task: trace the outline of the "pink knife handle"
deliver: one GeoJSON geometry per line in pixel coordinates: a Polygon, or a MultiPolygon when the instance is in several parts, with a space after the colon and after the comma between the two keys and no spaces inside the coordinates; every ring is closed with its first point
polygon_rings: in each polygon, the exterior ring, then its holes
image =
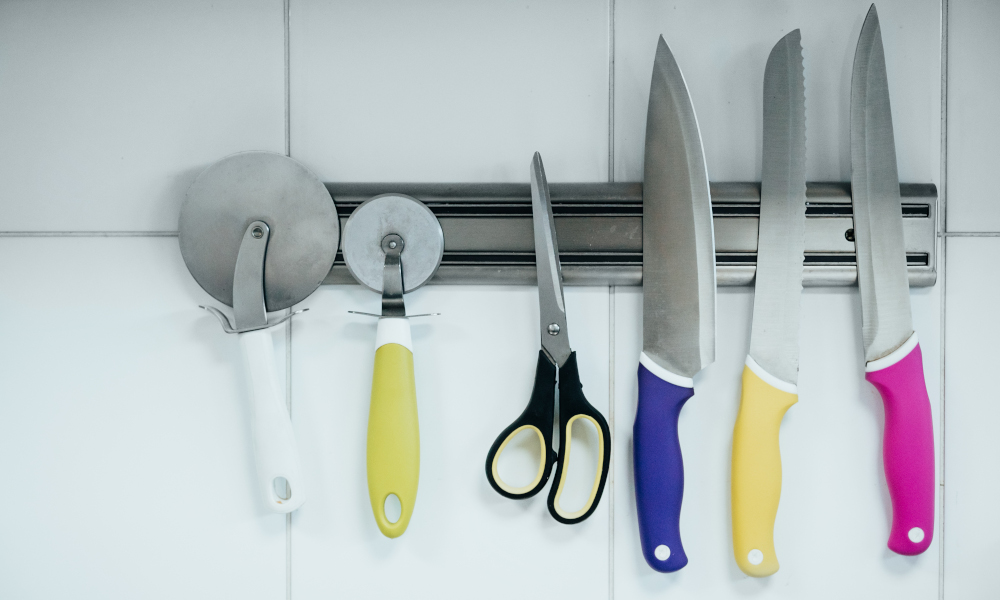
{"type": "Polygon", "coordinates": [[[910,341],[894,353],[906,353],[902,359],[894,361],[892,356],[869,363],[865,378],[877,388],[884,402],[885,422],[883,449],[884,468],[893,509],[893,519],[888,544],[889,550],[904,555],[916,555],[926,551],[933,538],[935,486],[934,442],[931,409],[923,373],[921,350],[914,336],[912,349],[907,351],[910,341]],[[878,364],[883,361],[893,363],[883,367],[878,364]]]}

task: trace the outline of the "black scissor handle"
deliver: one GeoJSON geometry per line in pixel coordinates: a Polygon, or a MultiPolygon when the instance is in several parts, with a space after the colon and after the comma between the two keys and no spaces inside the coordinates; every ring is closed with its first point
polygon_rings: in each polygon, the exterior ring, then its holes
{"type": "Polygon", "coordinates": [[[494,490],[506,497],[516,499],[527,498],[536,494],[546,485],[552,465],[556,459],[556,454],[552,449],[552,432],[557,368],[543,352],[539,351],[534,385],[529,403],[521,415],[497,437],[487,456],[485,467],[487,478],[494,490]],[[533,430],[537,437],[541,448],[538,471],[533,481],[527,485],[519,487],[510,485],[501,479],[498,469],[499,458],[509,442],[517,435],[527,429],[533,430]]]}
{"type": "Polygon", "coordinates": [[[611,436],[608,424],[603,415],[588,402],[583,393],[577,365],[576,353],[572,352],[566,362],[559,370],[560,436],[560,447],[557,459],[558,464],[555,475],[555,483],[551,486],[547,503],[550,514],[558,521],[565,524],[573,524],[583,521],[591,515],[599,504],[605,486],[610,465],[611,436]],[[572,423],[578,419],[585,419],[591,421],[597,431],[599,444],[597,469],[589,498],[583,507],[575,511],[568,511],[561,508],[560,500],[565,482],[566,466],[571,457],[572,439],[572,423]]]}

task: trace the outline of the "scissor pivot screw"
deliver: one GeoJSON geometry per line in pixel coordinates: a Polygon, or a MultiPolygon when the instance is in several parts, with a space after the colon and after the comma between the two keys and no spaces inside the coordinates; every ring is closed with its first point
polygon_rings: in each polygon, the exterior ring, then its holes
{"type": "Polygon", "coordinates": [[[559,325],[555,323],[548,324],[547,331],[550,335],[554,336],[559,334],[561,329],[559,325]]]}

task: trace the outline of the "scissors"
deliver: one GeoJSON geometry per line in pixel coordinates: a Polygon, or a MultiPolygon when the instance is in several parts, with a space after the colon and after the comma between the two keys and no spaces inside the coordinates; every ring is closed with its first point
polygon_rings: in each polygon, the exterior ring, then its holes
{"type": "Polygon", "coordinates": [[[539,296],[541,349],[538,356],[533,390],[528,405],[522,414],[497,437],[486,459],[486,475],[491,485],[499,494],[512,499],[531,498],[545,486],[554,463],[558,463],[555,474],[556,483],[550,489],[547,503],[550,514],[558,521],[565,524],[577,523],[589,517],[598,505],[606,482],[610,461],[610,432],[606,419],[585,398],[579,376],[576,354],[569,345],[561,278],[561,269],[549,191],[540,154],[536,152],[531,163],[531,194],[539,296]],[[589,421],[597,430],[599,444],[597,469],[589,497],[583,507],[575,511],[569,511],[561,507],[560,502],[566,480],[572,440],[572,426],[579,418],[589,421]],[[499,457],[512,439],[525,430],[532,430],[536,435],[541,449],[538,470],[532,482],[522,487],[513,486],[503,481],[498,470],[499,457]],[[559,376],[559,416],[560,446],[557,451],[552,449],[557,371],[559,376]]]}

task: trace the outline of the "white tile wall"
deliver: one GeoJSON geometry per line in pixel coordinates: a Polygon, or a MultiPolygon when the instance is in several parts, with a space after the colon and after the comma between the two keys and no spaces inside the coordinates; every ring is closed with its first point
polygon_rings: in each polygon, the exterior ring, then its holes
{"type": "Polygon", "coordinates": [[[1000,77],[993,59],[1000,48],[995,27],[1000,21],[1000,7],[997,3],[951,0],[948,6],[948,153],[947,230],[956,234],[947,238],[946,301],[946,461],[944,563],[944,597],[982,599],[997,597],[1000,587],[991,574],[990,558],[1000,549],[1000,522],[988,499],[1000,492],[1000,444],[989,428],[997,409],[994,390],[996,320],[994,306],[998,288],[990,267],[1000,254],[1000,212],[997,208],[997,195],[989,180],[996,171],[996,148],[1000,125],[994,102],[1000,88],[1000,77]],[[979,232],[976,237],[964,237],[961,232],[979,232]]]}
{"type": "Polygon", "coordinates": [[[996,185],[991,181],[997,171],[997,158],[1000,144],[1000,115],[996,109],[996,99],[1000,94],[1000,73],[994,60],[1000,53],[1000,39],[995,25],[1000,22],[1000,3],[992,1],[952,0],[949,4],[948,84],[948,167],[949,173],[947,226],[949,231],[981,232],[1000,231],[1000,206],[997,202],[996,185]]]}
{"type": "Polygon", "coordinates": [[[608,169],[608,89],[609,7],[604,0],[529,2],[509,0],[473,3],[436,2],[412,3],[381,0],[374,2],[326,1],[292,2],[291,57],[292,154],[329,181],[524,181],[532,152],[542,152],[549,181],[606,181],[608,169]]]}
{"type": "Polygon", "coordinates": [[[947,597],[977,599],[995,598],[998,592],[995,580],[981,576],[992,571],[991,559],[1000,549],[1000,517],[994,509],[992,500],[1000,489],[1000,445],[991,427],[1000,415],[1000,405],[996,402],[995,381],[992,376],[997,370],[993,342],[1000,333],[994,299],[1000,291],[1000,283],[993,277],[983,275],[982,263],[1000,258],[1000,239],[994,237],[982,239],[952,238],[948,240],[947,339],[947,363],[946,394],[947,398],[946,455],[947,483],[945,497],[947,533],[945,539],[945,593],[947,597]]]}
{"type": "Polygon", "coordinates": [[[222,156],[245,150],[284,151],[284,82],[282,0],[217,0],[209,4],[195,0],[100,0],[83,3],[68,0],[0,2],[0,199],[0,231],[43,231],[176,231],[178,210],[188,186],[199,172],[222,156]]]}
{"type": "MultiPolygon", "coordinates": [[[[0,238],[0,310],[4,342],[0,349],[0,463],[7,487],[0,505],[0,598],[280,598],[285,588],[285,517],[269,513],[258,496],[240,351],[235,336],[225,336],[216,320],[197,306],[212,301],[193,281],[183,264],[175,238],[0,238]]],[[[284,355],[284,335],[276,331],[277,351],[284,355]]]]}
{"type": "MultiPolygon", "coordinates": [[[[533,287],[428,287],[407,298],[410,310],[444,313],[413,325],[422,436],[421,485],[415,515],[403,539],[384,540],[372,523],[364,477],[364,441],[375,324],[345,311],[377,308],[377,296],[356,287],[324,287],[303,304],[314,310],[295,319],[287,349],[283,329],[274,334],[279,357],[290,358],[293,418],[312,485],[310,500],[290,521],[266,512],[257,498],[244,385],[237,346],[197,304],[210,301],[187,274],[173,237],[60,237],[0,237],[0,332],[0,466],[10,487],[0,510],[0,598],[105,597],[240,598],[393,597],[770,598],[993,598],[999,593],[989,563],[1000,528],[989,516],[999,444],[989,436],[989,303],[999,292],[976,277],[1000,250],[995,239],[949,238],[939,286],[911,293],[938,435],[946,434],[945,528],[924,556],[903,559],[884,549],[890,512],[879,455],[882,415],[878,395],[861,379],[860,313],[856,290],[811,289],[803,295],[801,398],[782,423],[785,485],[775,533],[782,570],[764,582],[744,577],[730,557],[729,456],[752,300],[749,288],[719,292],[719,359],[697,379],[697,394],[682,414],[681,433],[688,473],[682,528],[691,564],[672,576],[649,571],[638,552],[631,475],[631,437],[642,304],[638,288],[567,290],[571,338],[580,355],[585,391],[614,424],[613,469],[604,501],[587,523],[564,528],[548,516],[543,495],[521,503],[501,498],[487,484],[482,463],[495,435],[521,411],[530,391],[537,347],[537,296],[533,287]],[[947,429],[941,420],[942,340],[947,337],[947,429]]],[[[655,36],[663,32],[686,76],[700,118],[712,180],[758,179],[762,69],[770,46],[789,29],[802,28],[807,81],[808,175],[812,180],[849,178],[848,96],[851,60],[868,3],[625,2],[609,2],[360,3],[290,0],[290,152],[328,181],[524,181],[532,151],[542,151],[551,181],[608,180],[610,134],[615,180],[640,179],[646,98],[655,36]],[[613,119],[609,119],[609,64],[614,53],[613,119]]],[[[0,2],[0,231],[173,231],[186,187],[202,168],[232,151],[285,149],[284,1],[72,2],[0,2]]],[[[999,232],[986,179],[992,153],[995,30],[1000,21],[995,4],[949,1],[949,231],[999,232]]],[[[901,180],[940,183],[940,2],[879,1],[890,81],[901,180]]]]}

